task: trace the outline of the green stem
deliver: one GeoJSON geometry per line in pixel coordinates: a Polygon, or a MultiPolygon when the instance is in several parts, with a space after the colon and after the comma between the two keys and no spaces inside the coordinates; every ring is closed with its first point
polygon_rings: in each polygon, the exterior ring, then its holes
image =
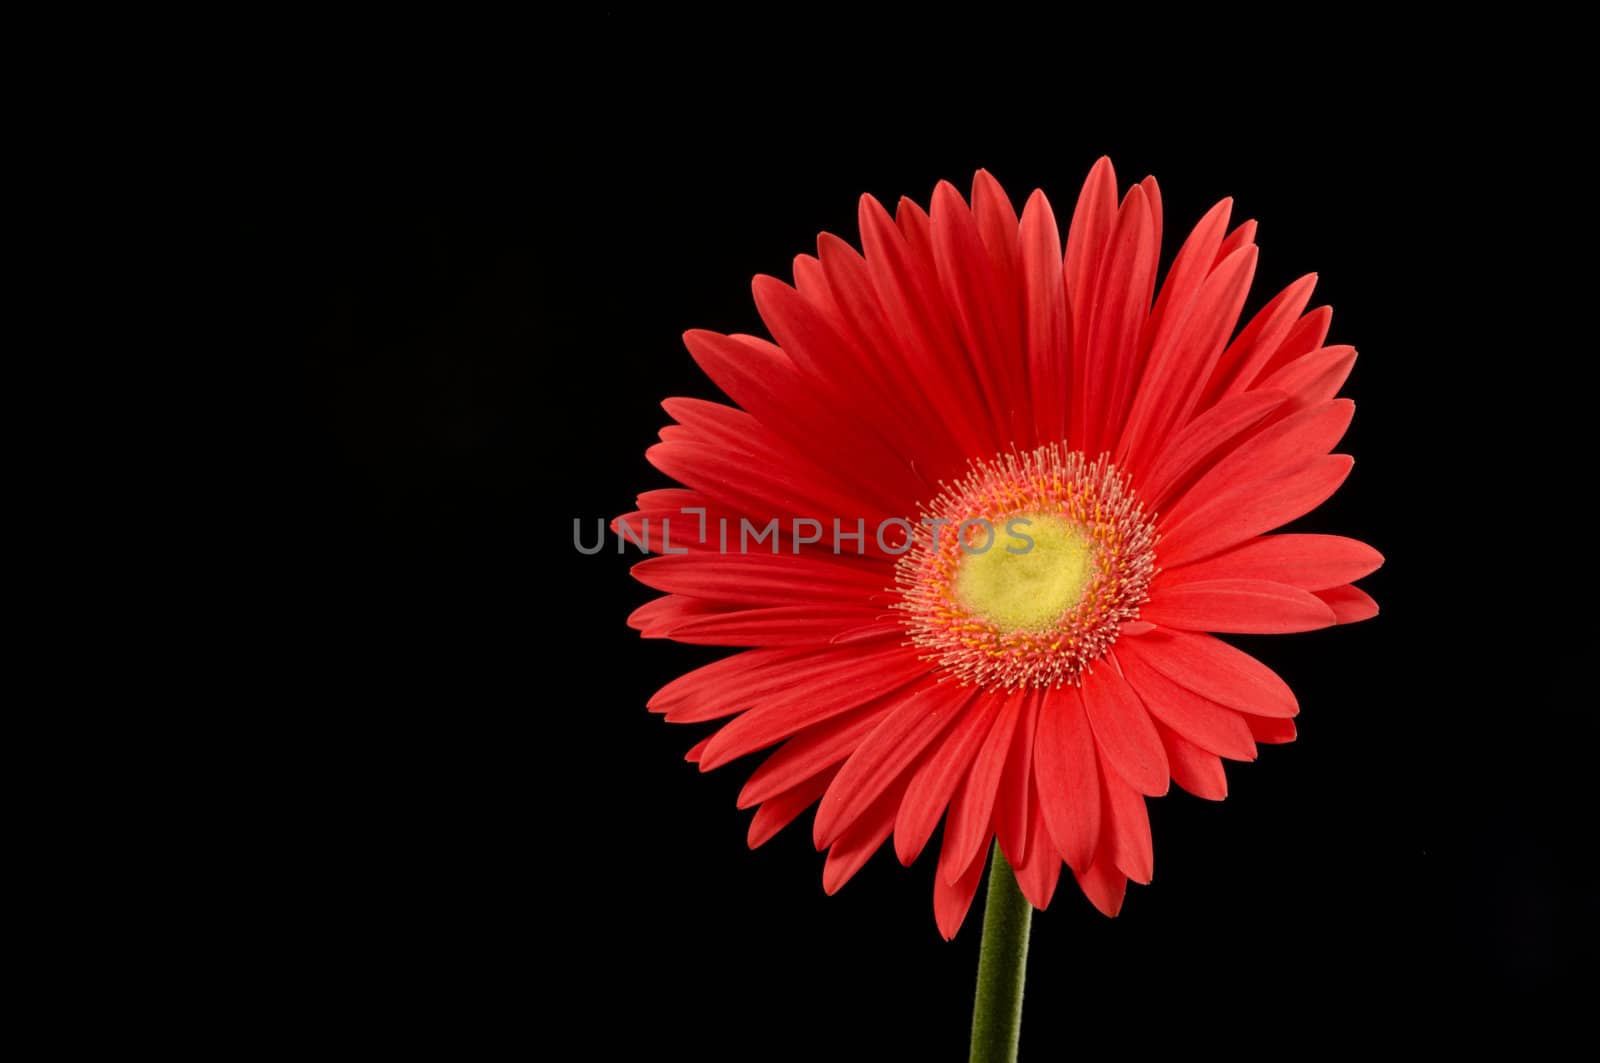
{"type": "Polygon", "coordinates": [[[987,891],[970,1048],[970,1063],[1016,1063],[1032,908],[1020,892],[1011,867],[996,844],[993,851],[987,891]]]}

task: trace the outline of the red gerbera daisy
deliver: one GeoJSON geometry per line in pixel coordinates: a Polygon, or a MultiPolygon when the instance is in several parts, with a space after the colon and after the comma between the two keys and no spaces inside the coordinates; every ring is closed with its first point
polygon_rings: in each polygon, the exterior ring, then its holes
{"type": "Polygon", "coordinates": [[[689,755],[705,771],[771,748],[742,791],[739,805],[756,809],[748,840],[756,847],[812,805],[826,891],[837,891],[885,841],[910,865],[945,819],[933,893],[937,925],[947,938],[962,924],[995,839],[1034,907],[1048,906],[1064,862],[1094,906],[1115,916],[1129,880],[1149,882],[1153,854],[1144,798],[1165,794],[1170,780],[1206,799],[1226,795],[1222,759],[1253,760],[1257,744],[1292,740],[1297,699],[1272,670],[1210,633],[1293,633],[1368,618],[1378,609],[1352,582],[1379,567],[1381,556],[1363,543],[1330,535],[1266,534],[1315,508],[1340,486],[1353,462],[1330,452],[1349,424],[1354,404],[1335,397],[1356,358],[1352,347],[1325,345],[1330,309],[1307,310],[1315,277],[1295,281],[1233,335],[1257,263],[1253,221],[1229,230],[1230,201],[1217,204],[1187,238],[1157,292],[1162,204],[1150,177],[1119,198],[1111,164],[1104,158],[1090,171],[1062,247],[1051,203],[1036,190],[1019,216],[993,177],[978,172],[969,205],[948,182],[935,189],[930,212],[903,198],[892,216],[869,195],[860,202],[861,251],[829,234],[795,261],[793,285],[758,276],[753,295],[774,340],[693,330],[684,337],[694,359],[736,405],[675,398],[650,462],[685,487],[646,492],[615,528],[643,536],[658,554],[633,568],[640,581],[664,593],[629,619],[646,636],[745,649],[669,683],[649,703],[671,722],[727,721],[689,755]]]}

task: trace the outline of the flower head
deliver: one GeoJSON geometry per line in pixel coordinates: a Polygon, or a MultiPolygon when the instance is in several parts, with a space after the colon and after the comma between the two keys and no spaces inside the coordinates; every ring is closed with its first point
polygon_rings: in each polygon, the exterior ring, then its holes
{"type": "Polygon", "coordinates": [[[1048,906],[1064,864],[1099,910],[1116,915],[1128,881],[1149,882],[1154,864],[1145,801],[1177,784],[1206,799],[1226,795],[1222,759],[1253,760],[1258,744],[1293,740],[1296,697],[1272,670],[1213,634],[1298,632],[1372,617],[1377,605],[1351,583],[1382,564],[1370,546],[1334,535],[1269,533],[1315,508],[1342,484],[1352,460],[1330,453],[1349,424],[1354,404],[1335,397],[1354,363],[1353,348],[1326,345],[1330,310],[1307,310],[1315,277],[1294,282],[1234,334],[1256,265],[1253,221],[1229,229],[1230,202],[1214,206],[1186,239],[1157,290],[1162,206],[1149,177],[1120,197],[1108,159],[1091,170],[1063,244],[1050,202],[1036,190],[1019,216],[993,177],[978,173],[969,203],[947,182],[935,189],[930,212],[903,198],[892,216],[869,195],[860,202],[860,251],[828,233],[795,262],[793,284],[758,276],[753,294],[773,339],[690,331],[688,351],[734,405],[675,398],[650,461],[684,486],[646,492],[624,522],[662,554],[634,567],[638,580],[664,593],[629,619],[646,636],[742,649],[667,684],[649,704],[673,723],[725,722],[689,755],[705,771],[765,750],[739,801],[756,809],[748,840],[756,847],[812,806],[825,889],[836,891],[887,841],[909,866],[944,821],[933,899],[940,932],[952,937],[972,902],[991,841],[998,840],[1032,904],[1048,906]]]}

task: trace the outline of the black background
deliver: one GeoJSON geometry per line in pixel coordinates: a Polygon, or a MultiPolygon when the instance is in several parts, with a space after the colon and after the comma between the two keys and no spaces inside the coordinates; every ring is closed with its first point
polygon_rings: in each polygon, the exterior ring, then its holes
{"type": "Polygon", "coordinates": [[[1164,256],[1216,198],[1260,221],[1261,265],[1248,311],[1310,269],[1335,313],[1330,341],[1357,345],[1352,479],[1305,527],[1359,536],[1388,556],[1368,586],[1384,613],[1353,628],[1248,643],[1298,691],[1301,739],[1229,768],[1230,798],[1214,805],[1178,792],[1151,804],[1157,872],[1112,922],[1097,915],[1068,880],[1035,924],[1023,1052],[1074,1052],[1098,1028],[1136,1047],[1165,1037],[1237,1045],[1271,1021],[1376,1037],[1385,1016],[1427,1035],[1592,988],[1594,883],[1582,866],[1592,841],[1588,688],[1578,671],[1594,625],[1574,607],[1592,554],[1575,505],[1589,483],[1578,364],[1594,354],[1562,333],[1583,296],[1557,249],[1590,210],[1566,143],[1531,123],[1565,107],[1564,90],[1451,71],[1389,79],[1369,63],[1355,92],[1340,65],[1155,86],[1048,70],[973,77],[940,61],[867,80],[867,64],[780,66],[713,47],[669,48],[611,20],[593,34],[543,42],[544,59],[570,49],[574,68],[475,80],[469,53],[440,68],[425,53],[288,98],[265,91],[249,107],[235,233],[250,257],[263,384],[291,392],[270,442],[285,490],[270,648],[292,694],[270,735],[280,750],[273,915],[296,955],[303,1001],[404,1029],[537,1043],[553,1027],[614,1047],[637,1039],[697,1058],[963,1058],[983,899],[954,944],[935,933],[929,857],[907,871],[882,852],[835,898],[824,897],[807,817],[752,854],[734,800],[749,764],[702,776],[681,757],[703,730],[669,727],[643,710],[650,692],[717,652],[639,640],[623,621],[649,594],[626,574],[633,557],[577,555],[570,525],[628,511],[637,491],[667,483],[643,461],[669,395],[716,396],[678,341],[687,327],[762,332],[748,287],[756,272],[782,275],[823,229],[854,239],[857,195],[926,200],[936,182],[991,169],[1018,203],[1042,186],[1064,219],[1094,158],[1111,154],[1122,186],[1153,172],[1165,199],[1164,256]]]}

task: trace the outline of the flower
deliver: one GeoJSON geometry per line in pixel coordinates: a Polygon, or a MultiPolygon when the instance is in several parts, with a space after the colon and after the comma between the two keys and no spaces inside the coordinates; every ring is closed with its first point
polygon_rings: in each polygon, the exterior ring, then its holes
{"type": "Polygon", "coordinates": [[[1230,229],[1228,199],[1202,217],[1156,286],[1163,206],[1151,177],[1120,197],[1109,159],[1090,171],[1062,247],[1050,201],[1036,190],[1020,215],[988,172],[975,175],[970,206],[948,182],[936,187],[929,212],[903,198],[892,216],[869,195],[859,203],[862,252],[828,233],[794,263],[794,284],[757,276],[754,300],[774,339],[689,331],[690,355],[735,405],[678,398],[648,460],[684,487],[644,492],[635,512],[613,522],[661,553],[634,566],[637,579],[663,593],[629,618],[643,636],[743,649],[667,684],[648,704],[672,723],[724,722],[688,755],[703,771],[770,749],[741,792],[754,848],[816,803],[813,832],[832,894],[887,841],[909,866],[945,821],[933,886],[937,927],[951,938],[969,910],[992,840],[998,840],[1029,903],[1046,908],[1065,864],[1098,910],[1117,915],[1129,880],[1148,884],[1154,863],[1145,799],[1167,793],[1170,781],[1205,799],[1226,796],[1222,759],[1253,760],[1259,744],[1292,741],[1297,698],[1275,672],[1213,633],[1294,633],[1372,617],[1377,605],[1353,584],[1383,561],[1364,543],[1325,534],[1268,534],[1319,506],[1344,482],[1353,460],[1332,453],[1355,409],[1337,395],[1356,357],[1352,347],[1325,344],[1331,310],[1307,310],[1316,276],[1295,281],[1234,333],[1257,264],[1254,221],[1230,229]]]}

